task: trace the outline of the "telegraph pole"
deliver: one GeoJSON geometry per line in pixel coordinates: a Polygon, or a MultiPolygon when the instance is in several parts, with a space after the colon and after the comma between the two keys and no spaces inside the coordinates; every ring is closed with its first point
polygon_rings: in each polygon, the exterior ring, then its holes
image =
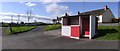
{"type": "Polygon", "coordinates": [[[20,20],[20,15],[18,15],[18,25],[20,20]]]}
{"type": "Polygon", "coordinates": [[[20,15],[18,15],[18,21],[17,25],[18,23],[18,29],[20,26],[19,22],[20,20],[20,15]]]}
{"type": "Polygon", "coordinates": [[[31,11],[27,11],[28,22],[29,24],[29,20],[30,20],[32,15],[32,11],[30,10],[31,11]]]}
{"type": "Polygon", "coordinates": [[[13,17],[12,15],[11,17],[11,23],[8,25],[10,25],[10,29],[11,35],[13,33],[12,29],[13,17]]]}

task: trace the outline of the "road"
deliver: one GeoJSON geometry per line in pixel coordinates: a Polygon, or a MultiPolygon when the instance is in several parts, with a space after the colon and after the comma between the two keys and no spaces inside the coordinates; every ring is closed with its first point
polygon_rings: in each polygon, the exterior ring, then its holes
{"type": "Polygon", "coordinates": [[[0,49],[2,49],[2,27],[0,27],[0,49]]]}
{"type": "MultiPolygon", "coordinates": [[[[2,33],[2,27],[0,27],[0,34],[3,34],[2,33]]],[[[2,35],[0,35],[0,36],[1,36],[2,35]]]]}
{"type": "Polygon", "coordinates": [[[118,49],[118,41],[116,40],[111,41],[107,40],[95,40],[83,39],[79,39],[79,40],[67,38],[60,35],[61,33],[60,34],[61,30],[60,29],[56,30],[48,31],[44,31],[44,26],[39,26],[39,27],[33,30],[27,32],[14,35],[8,36],[3,36],[2,39],[2,48],[5,49],[118,49]]]}
{"type": "Polygon", "coordinates": [[[99,23],[98,26],[120,26],[120,23],[99,23]]]}

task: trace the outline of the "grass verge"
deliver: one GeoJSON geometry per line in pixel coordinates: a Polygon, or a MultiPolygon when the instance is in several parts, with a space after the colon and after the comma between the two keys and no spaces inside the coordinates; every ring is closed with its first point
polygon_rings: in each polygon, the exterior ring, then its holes
{"type": "Polygon", "coordinates": [[[53,25],[49,25],[45,26],[45,31],[53,30],[57,29],[60,29],[61,27],[61,25],[59,24],[55,24],[53,25]]]}
{"type": "Polygon", "coordinates": [[[105,40],[120,40],[120,26],[99,26],[98,29],[98,35],[96,39],[105,40]]]}
{"type": "Polygon", "coordinates": [[[9,35],[19,33],[25,32],[33,29],[37,27],[35,26],[22,26],[18,27],[12,27],[12,32],[10,32],[10,28],[9,27],[4,30],[5,34],[9,35]]]}

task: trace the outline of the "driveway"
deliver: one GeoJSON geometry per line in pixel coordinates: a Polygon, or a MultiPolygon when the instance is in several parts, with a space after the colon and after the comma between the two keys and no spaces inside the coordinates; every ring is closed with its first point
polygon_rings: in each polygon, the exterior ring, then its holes
{"type": "Polygon", "coordinates": [[[91,40],[83,38],[79,39],[79,40],[67,38],[68,37],[64,37],[60,35],[61,33],[60,34],[61,30],[60,29],[56,30],[48,31],[44,31],[44,26],[39,26],[39,27],[35,29],[28,32],[18,34],[10,36],[3,36],[2,39],[2,48],[5,49],[118,49],[118,41],[116,40],[111,41],[107,40],[91,40]]]}

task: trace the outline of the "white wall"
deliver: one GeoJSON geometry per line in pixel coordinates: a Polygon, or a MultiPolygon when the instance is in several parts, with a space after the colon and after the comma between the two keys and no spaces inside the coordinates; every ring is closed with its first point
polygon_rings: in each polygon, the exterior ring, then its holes
{"type": "Polygon", "coordinates": [[[95,17],[98,17],[99,21],[98,19],[98,23],[101,23],[102,21],[102,15],[100,15],[95,17]]]}
{"type": "Polygon", "coordinates": [[[65,36],[71,36],[71,26],[62,26],[62,35],[65,36]]]}
{"type": "Polygon", "coordinates": [[[96,20],[95,22],[95,17],[91,15],[90,18],[90,32],[89,39],[91,39],[95,34],[95,24],[96,20]]]}
{"type": "Polygon", "coordinates": [[[102,15],[102,22],[111,22],[112,20],[113,17],[114,19],[114,16],[111,10],[109,9],[105,11],[102,15]]]}
{"type": "Polygon", "coordinates": [[[63,26],[63,21],[65,24],[67,20],[64,20],[63,18],[61,19],[62,25],[61,23],[62,29],[61,30],[62,34],[60,35],[66,36],[70,36],[71,34],[71,27],[69,26],[63,26]]]}
{"type": "Polygon", "coordinates": [[[82,35],[82,23],[81,16],[79,16],[79,20],[80,30],[80,35],[82,35]]]}

